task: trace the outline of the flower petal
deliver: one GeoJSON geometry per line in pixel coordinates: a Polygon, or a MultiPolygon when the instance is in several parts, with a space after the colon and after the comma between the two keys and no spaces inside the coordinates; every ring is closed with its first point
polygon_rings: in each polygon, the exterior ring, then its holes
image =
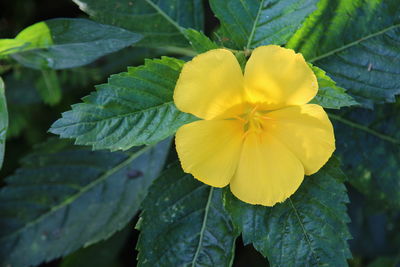
{"type": "Polygon", "coordinates": [[[192,114],[200,118],[207,119],[211,119],[216,117],[232,107],[243,102],[243,75],[239,64],[234,55],[229,50],[223,49],[215,49],[199,55],[195,57],[184,65],[174,91],[174,102],[178,109],[184,112],[192,114]]]}
{"type": "Polygon", "coordinates": [[[243,138],[243,125],[239,122],[235,120],[209,120],[211,121],[200,120],[183,126],[177,131],[176,138],[176,145],[177,151],[182,167],[185,172],[190,173],[197,179],[209,185],[216,187],[223,187],[227,185],[235,172],[240,154],[243,138]]]}
{"type": "Polygon", "coordinates": [[[306,175],[310,175],[318,171],[329,159],[335,149],[335,140],[333,127],[326,113],[321,106],[313,104],[290,107],[267,113],[266,117],[270,118],[265,121],[264,126],[265,130],[278,139],[290,149],[302,163],[304,167],[306,175]]]}
{"type": "Polygon", "coordinates": [[[304,170],[300,161],[282,144],[272,136],[267,133],[259,134],[255,133],[251,133],[246,136],[243,146],[237,170],[230,184],[231,192],[242,201],[252,204],[260,204],[266,206],[272,206],[278,202],[282,202],[295,192],[300,185],[304,177],[304,170]]]}
{"type": "Polygon", "coordinates": [[[318,89],[318,85],[316,77],[306,62],[301,54],[296,54],[293,50],[274,45],[260,46],[254,50],[246,65],[244,77],[246,91],[250,102],[257,103],[263,103],[267,109],[276,109],[291,105],[300,105],[308,103],[317,93],[318,89]]]}

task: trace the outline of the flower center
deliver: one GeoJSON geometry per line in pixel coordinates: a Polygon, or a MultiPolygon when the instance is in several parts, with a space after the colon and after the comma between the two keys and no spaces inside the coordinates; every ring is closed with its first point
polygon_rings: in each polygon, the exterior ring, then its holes
{"type": "Polygon", "coordinates": [[[264,121],[269,119],[266,115],[262,110],[259,110],[259,106],[255,105],[250,107],[249,108],[246,112],[239,116],[238,120],[239,119],[244,122],[244,131],[245,133],[252,132],[260,133],[264,130],[264,126],[262,125],[266,122],[264,121]]]}

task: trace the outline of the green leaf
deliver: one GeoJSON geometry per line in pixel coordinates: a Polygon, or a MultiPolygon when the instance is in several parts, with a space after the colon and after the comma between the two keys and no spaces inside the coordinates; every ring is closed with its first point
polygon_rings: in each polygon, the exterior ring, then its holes
{"type": "Polygon", "coordinates": [[[36,84],[36,87],[38,91],[44,102],[45,103],[51,105],[55,105],[59,103],[62,97],[62,93],[58,77],[56,71],[50,69],[44,70],[44,68],[41,72],[42,76],[38,80],[36,84]]]}
{"type": "Polygon", "coordinates": [[[317,78],[319,87],[318,93],[314,99],[310,102],[313,103],[318,104],[324,107],[324,108],[339,109],[342,107],[357,105],[358,104],[351,96],[346,93],[346,90],[336,85],[336,83],[321,69],[317,67],[310,64],[313,71],[317,78]]]}
{"type": "Polygon", "coordinates": [[[143,147],[124,152],[91,151],[87,148],[72,146],[67,142],[54,139],[41,146],[23,160],[22,167],[13,175],[6,179],[7,186],[3,187],[0,192],[0,215],[2,219],[0,223],[0,266],[26,266],[35,265],[70,253],[83,246],[87,246],[111,236],[114,232],[123,228],[135,214],[150,185],[163,166],[171,140],[164,141],[155,147],[143,147]]]}
{"type": "Polygon", "coordinates": [[[201,53],[202,53],[206,52],[210,50],[219,48],[219,46],[207,37],[204,33],[197,31],[193,29],[188,29],[186,30],[185,31],[185,35],[188,40],[189,40],[190,44],[196,52],[201,53]]]}
{"type": "Polygon", "coordinates": [[[226,39],[234,44],[234,49],[251,49],[262,45],[275,44],[284,44],[301,25],[306,16],[316,9],[317,0],[249,0],[245,1],[241,0],[210,0],[211,7],[215,14],[220,20],[222,27],[221,35],[222,40],[226,39]]]}
{"type": "Polygon", "coordinates": [[[139,251],[139,266],[231,266],[233,261],[235,240],[239,233],[233,226],[229,216],[224,209],[222,203],[222,190],[210,187],[194,179],[191,175],[183,173],[179,164],[174,164],[168,168],[161,177],[157,179],[150,189],[147,197],[143,202],[143,211],[138,226],[141,231],[137,247],[139,251]]]}
{"type": "Polygon", "coordinates": [[[225,207],[231,214],[234,224],[241,229],[244,243],[248,244],[252,243],[257,250],[267,257],[272,266],[298,267],[305,266],[347,266],[347,259],[351,256],[347,242],[350,236],[346,225],[349,221],[345,205],[348,201],[345,186],[341,183],[345,178],[339,167],[338,160],[331,159],[318,173],[306,178],[296,193],[283,203],[278,204],[271,208],[244,203],[237,199],[226,189],[226,196],[225,207]]]}
{"type": "Polygon", "coordinates": [[[0,78],[0,170],[3,164],[5,148],[6,143],[6,139],[8,127],[8,115],[7,104],[5,94],[4,83],[1,77],[0,78]]]}
{"type": "Polygon", "coordinates": [[[102,56],[116,51],[133,44],[140,40],[141,36],[123,29],[107,25],[100,24],[86,19],[77,19],[64,18],[49,20],[37,23],[25,29],[17,35],[13,42],[8,39],[0,39],[0,55],[12,54],[13,58],[25,66],[38,69],[48,68],[57,69],[71,68],[87,64],[97,59],[102,56]]]}
{"type": "Polygon", "coordinates": [[[355,188],[367,196],[368,200],[375,204],[381,210],[385,208],[400,209],[400,134],[399,130],[400,126],[400,102],[395,104],[377,105],[374,111],[359,108],[344,111],[337,115],[333,114],[329,115],[334,123],[337,143],[337,151],[343,162],[346,173],[352,178],[348,180],[355,188]]]}
{"type": "Polygon", "coordinates": [[[400,6],[397,0],[358,0],[354,1],[342,0],[321,0],[318,8],[305,22],[300,30],[292,37],[287,46],[303,54],[307,60],[325,70],[330,77],[337,82],[339,86],[346,88],[350,94],[354,96],[357,101],[369,107],[376,103],[395,102],[395,95],[400,93],[400,62],[399,58],[400,50],[400,6]]]}
{"type": "Polygon", "coordinates": [[[183,65],[183,61],[174,58],[162,57],[162,59],[146,60],[144,66],[128,68],[128,72],[121,73],[110,77],[107,84],[97,85],[97,91],[84,98],[82,103],[73,105],[71,111],[63,113],[61,118],[52,125],[50,132],[57,134],[64,138],[76,138],[76,144],[85,145],[91,145],[95,149],[125,150],[135,146],[155,143],[173,134],[182,125],[194,120],[194,116],[178,111],[173,103],[173,91],[181,69],[183,65]]]}
{"type": "Polygon", "coordinates": [[[203,30],[204,19],[203,4],[201,0],[192,0],[188,1],[174,0],[119,0],[115,1],[101,0],[73,0],[77,5],[93,19],[100,22],[117,26],[142,34],[145,37],[137,44],[143,46],[162,47],[167,46],[188,47],[189,44],[185,37],[183,28],[193,28],[199,30],[203,30]]]}

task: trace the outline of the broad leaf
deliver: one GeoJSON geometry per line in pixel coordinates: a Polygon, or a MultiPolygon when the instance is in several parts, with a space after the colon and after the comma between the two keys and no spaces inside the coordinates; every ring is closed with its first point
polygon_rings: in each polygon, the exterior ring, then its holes
{"type": "Polygon", "coordinates": [[[221,189],[212,188],[196,180],[191,175],[183,173],[178,163],[169,167],[161,177],[157,179],[150,189],[149,194],[143,202],[143,210],[138,226],[141,231],[137,247],[139,251],[139,266],[232,266],[234,245],[238,232],[233,226],[229,216],[223,208],[221,189]]]}
{"type": "Polygon", "coordinates": [[[117,26],[142,34],[145,37],[137,45],[157,47],[170,46],[186,47],[190,45],[185,38],[183,28],[192,28],[202,30],[204,22],[203,5],[202,0],[192,0],[188,1],[174,0],[119,0],[115,1],[101,0],[72,0],[79,6],[81,10],[89,14],[92,19],[100,22],[117,26]]]}
{"type": "Polygon", "coordinates": [[[339,109],[342,107],[357,105],[358,104],[351,96],[346,93],[346,90],[336,85],[336,83],[328,76],[326,74],[323,70],[315,66],[311,66],[312,69],[317,78],[319,87],[317,96],[310,102],[313,103],[318,104],[324,107],[324,108],[339,109]]]}
{"type": "Polygon", "coordinates": [[[87,145],[92,145],[94,149],[126,150],[134,146],[155,143],[173,134],[182,125],[194,120],[193,116],[183,113],[176,109],[172,98],[175,85],[184,61],[166,57],[161,59],[147,60],[144,66],[129,68],[127,72],[113,75],[109,78],[108,83],[97,86],[97,91],[84,98],[82,103],[73,105],[71,111],[63,113],[61,118],[52,125],[50,132],[57,134],[64,138],[76,138],[76,144],[87,145]]]}
{"type": "Polygon", "coordinates": [[[5,148],[6,143],[6,139],[8,127],[8,115],[7,104],[5,94],[4,84],[2,79],[0,76],[0,170],[3,164],[5,148]]]}
{"type": "Polygon", "coordinates": [[[341,0],[324,0],[319,3],[318,10],[313,13],[306,21],[303,26],[293,37],[289,42],[288,46],[303,54],[309,61],[326,71],[331,78],[337,82],[339,86],[346,88],[359,102],[371,107],[373,103],[394,102],[394,96],[400,92],[400,8],[398,0],[359,0],[355,1],[341,0]]]}
{"type": "Polygon", "coordinates": [[[340,169],[336,160],[333,159],[316,174],[305,179],[297,192],[283,203],[276,205],[272,208],[247,204],[235,198],[227,189],[225,206],[231,214],[234,224],[241,228],[244,244],[252,243],[257,250],[267,257],[272,266],[298,267],[305,266],[347,266],[347,258],[351,257],[347,242],[350,236],[346,225],[349,221],[345,205],[348,201],[345,187],[342,183],[344,176],[340,169]]]}
{"type": "Polygon", "coordinates": [[[284,44],[301,25],[304,19],[312,12],[316,9],[317,0],[249,0],[245,1],[241,0],[210,0],[211,7],[215,14],[219,19],[221,23],[222,29],[219,34],[222,41],[227,41],[237,49],[251,49],[262,45],[275,44],[284,44]]]}
{"type": "Polygon", "coordinates": [[[111,53],[133,44],[140,40],[142,36],[120,28],[101,24],[85,19],[71,19],[64,18],[49,20],[35,24],[25,29],[17,35],[15,39],[0,39],[0,55],[12,54],[15,59],[25,66],[38,69],[46,68],[59,69],[81,66],[89,63],[104,55],[111,53]]]}
{"type": "Polygon", "coordinates": [[[367,195],[369,200],[373,202],[381,208],[395,208],[400,209],[400,134],[399,130],[400,126],[400,103],[396,104],[387,104],[384,106],[376,106],[374,111],[363,109],[348,110],[337,115],[331,114],[330,116],[335,127],[337,143],[337,150],[344,164],[346,173],[352,178],[348,181],[361,192],[367,195]]]}
{"type": "Polygon", "coordinates": [[[23,160],[22,167],[13,175],[6,179],[7,185],[1,189],[0,194],[0,260],[0,266],[26,266],[35,265],[68,254],[77,249],[110,237],[114,232],[123,228],[135,214],[150,185],[163,166],[168,149],[170,141],[168,140],[155,147],[143,147],[124,152],[91,151],[86,148],[71,146],[69,142],[54,139],[38,148],[23,160]]]}

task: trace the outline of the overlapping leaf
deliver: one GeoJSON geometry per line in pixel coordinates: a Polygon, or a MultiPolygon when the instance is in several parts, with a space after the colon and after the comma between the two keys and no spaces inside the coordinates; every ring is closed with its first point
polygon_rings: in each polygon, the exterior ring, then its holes
{"type": "Polygon", "coordinates": [[[50,131],[65,138],[76,138],[76,144],[91,145],[95,149],[125,150],[138,145],[155,143],[173,134],[180,126],[193,120],[193,116],[183,113],[176,109],[172,99],[174,87],[184,61],[166,57],[161,59],[147,60],[144,66],[129,68],[127,72],[113,75],[109,78],[108,83],[97,86],[97,91],[84,98],[82,103],[72,105],[72,110],[63,113],[63,117],[54,123],[50,131]]]}
{"type": "Polygon", "coordinates": [[[169,167],[161,177],[157,179],[149,191],[149,194],[144,201],[143,211],[139,224],[141,232],[137,247],[139,251],[139,266],[232,266],[234,243],[238,233],[233,226],[229,216],[223,208],[221,189],[212,188],[196,180],[191,175],[183,173],[178,163],[169,167]]]}
{"type": "Polygon", "coordinates": [[[120,28],[101,24],[89,20],[81,19],[62,18],[64,19],[53,19],[37,23],[25,29],[17,35],[15,39],[0,39],[0,55],[4,55],[11,54],[18,61],[25,66],[38,69],[47,68],[60,69],[81,66],[89,63],[104,55],[111,53],[133,44],[141,39],[140,35],[120,28]]]}
{"type": "Polygon", "coordinates": [[[231,48],[242,49],[251,49],[261,45],[274,44],[284,44],[296,30],[300,27],[302,22],[310,13],[316,9],[317,0],[251,0],[247,1],[237,0],[210,0],[211,7],[215,14],[219,19],[221,23],[220,37],[222,41],[228,41],[228,47],[231,43],[231,48]]]}
{"type": "Polygon", "coordinates": [[[79,248],[109,237],[116,231],[122,229],[135,214],[150,185],[163,166],[170,143],[169,139],[154,147],[143,147],[124,152],[91,151],[86,148],[71,146],[69,142],[54,139],[37,148],[35,152],[24,159],[22,168],[18,169],[16,173],[6,179],[7,185],[0,190],[0,266],[26,266],[35,265],[67,254],[79,248]]]}
{"type": "Polygon", "coordinates": [[[399,103],[395,104],[387,104],[384,106],[376,106],[374,111],[362,109],[348,110],[339,115],[331,115],[334,123],[336,135],[338,151],[344,164],[346,173],[352,178],[348,181],[361,192],[367,195],[369,200],[374,202],[380,209],[385,208],[400,208],[400,134],[399,130],[400,126],[400,120],[399,103]]]}
{"type": "Polygon", "coordinates": [[[324,0],[319,3],[318,10],[313,13],[306,21],[303,26],[288,43],[288,47],[300,52],[309,60],[326,71],[331,78],[337,82],[339,86],[346,88],[358,101],[369,107],[375,103],[394,102],[394,96],[400,92],[400,6],[397,0],[358,0],[354,1],[340,0],[324,0]]]}
{"type": "Polygon", "coordinates": [[[332,158],[329,163],[315,175],[307,177],[297,192],[283,203],[278,204],[271,208],[247,204],[238,200],[227,190],[226,195],[226,208],[231,214],[234,224],[241,228],[244,244],[252,243],[257,250],[267,257],[272,266],[298,267],[303,266],[347,266],[347,259],[351,256],[347,242],[350,236],[346,225],[349,221],[345,205],[348,201],[345,186],[341,183],[344,178],[336,160],[332,158]]]}
{"type": "Polygon", "coordinates": [[[145,37],[140,41],[139,45],[156,47],[165,46],[170,46],[187,47],[189,44],[184,36],[183,28],[192,28],[202,30],[204,22],[203,5],[201,0],[119,0],[115,1],[101,0],[73,0],[82,10],[90,15],[90,17],[99,22],[118,26],[141,34],[145,37]]]}

